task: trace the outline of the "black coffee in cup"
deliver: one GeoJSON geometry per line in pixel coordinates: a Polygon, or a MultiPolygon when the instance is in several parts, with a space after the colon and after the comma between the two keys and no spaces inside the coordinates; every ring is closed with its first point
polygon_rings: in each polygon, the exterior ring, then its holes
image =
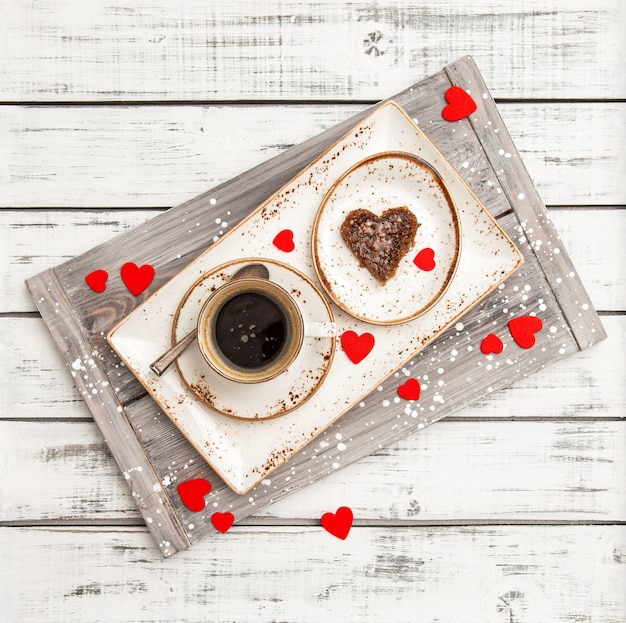
{"type": "Polygon", "coordinates": [[[304,326],[301,314],[292,296],[280,286],[267,279],[250,277],[227,282],[212,294],[203,306],[198,319],[198,345],[202,355],[211,368],[227,379],[245,383],[256,383],[268,380],[285,371],[298,355],[304,337],[304,326]]]}
{"type": "Polygon", "coordinates": [[[224,303],[217,315],[215,326],[215,338],[218,347],[225,357],[236,366],[246,369],[262,368],[270,364],[280,353],[285,343],[287,328],[287,319],[281,307],[272,299],[260,292],[252,291],[235,295],[224,303]]]}

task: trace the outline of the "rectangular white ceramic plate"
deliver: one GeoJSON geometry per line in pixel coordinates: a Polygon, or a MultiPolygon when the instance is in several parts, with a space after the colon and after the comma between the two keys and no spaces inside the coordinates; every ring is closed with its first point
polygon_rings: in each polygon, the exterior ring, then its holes
{"type": "Polygon", "coordinates": [[[456,172],[403,110],[393,103],[384,103],[313,163],[129,315],[109,335],[110,344],[190,442],[232,489],[239,493],[247,492],[314,438],[508,277],[523,262],[520,253],[456,172]],[[335,180],[354,165],[370,155],[389,151],[401,151],[415,154],[428,162],[438,171],[456,203],[460,220],[462,240],[458,267],[450,286],[436,305],[417,319],[394,326],[373,325],[354,319],[331,304],[339,334],[349,330],[372,333],[376,347],[358,366],[351,362],[338,344],[328,375],[318,391],[299,408],[281,417],[262,421],[239,420],[216,413],[196,399],[183,383],[174,366],[159,378],[150,369],[149,364],[169,348],[173,317],[184,294],[199,277],[219,265],[245,257],[264,257],[283,262],[302,272],[319,286],[312,261],[311,238],[313,223],[320,204],[335,180]],[[279,250],[272,242],[277,233],[285,229],[293,230],[295,249],[288,253],[279,250]]]}

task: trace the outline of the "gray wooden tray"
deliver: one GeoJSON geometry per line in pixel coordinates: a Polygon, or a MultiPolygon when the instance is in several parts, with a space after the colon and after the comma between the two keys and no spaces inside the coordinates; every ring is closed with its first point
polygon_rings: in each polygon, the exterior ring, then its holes
{"type": "Polygon", "coordinates": [[[407,369],[423,383],[420,404],[426,408],[411,411],[397,396],[398,379],[392,377],[251,492],[240,496],[231,491],[203,461],[106,343],[106,334],[121,319],[201,253],[220,232],[219,219],[234,226],[349,130],[367,111],[221,185],[76,258],[41,273],[25,282],[109,447],[163,556],[169,556],[216,531],[210,520],[213,511],[232,511],[236,521],[320,478],[442,418],[476,400],[578,350],[583,350],[606,337],[603,327],[529,177],[482,78],[471,57],[462,59],[392,98],[409,113],[462,176],[524,254],[524,264],[516,274],[412,360],[407,369]],[[442,118],[446,90],[454,84],[470,91],[479,108],[470,117],[452,124],[442,118]],[[536,313],[545,325],[534,348],[517,348],[506,327],[510,317],[536,313]],[[213,487],[205,510],[195,514],[185,507],[176,490],[177,483],[199,477],[208,479],[213,487]],[[137,298],[129,292],[118,275],[122,262],[153,265],[156,276],[148,289],[137,298]],[[480,353],[480,342],[491,331],[506,342],[503,355],[488,357],[480,353]],[[110,274],[105,292],[97,294],[86,286],[84,277],[95,269],[104,269],[110,274]]]}

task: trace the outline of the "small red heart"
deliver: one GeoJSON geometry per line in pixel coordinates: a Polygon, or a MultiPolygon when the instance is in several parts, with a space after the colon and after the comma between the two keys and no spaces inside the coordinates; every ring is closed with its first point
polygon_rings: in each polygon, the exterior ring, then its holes
{"type": "Polygon", "coordinates": [[[131,293],[135,296],[139,295],[149,286],[153,279],[155,274],[154,268],[148,264],[143,265],[139,268],[135,263],[130,262],[124,264],[121,268],[120,273],[123,281],[131,293]]]}
{"type": "Polygon", "coordinates": [[[322,515],[321,520],[321,524],[329,533],[338,538],[345,540],[352,526],[353,520],[353,511],[348,507],[342,506],[337,509],[336,513],[327,512],[322,515]]]}
{"type": "Polygon", "coordinates": [[[433,249],[427,247],[419,251],[413,261],[418,268],[425,271],[432,271],[435,267],[435,261],[434,257],[435,255],[433,249]]]}
{"type": "Polygon", "coordinates": [[[293,231],[286,229],[278,233],[273,240],[273,244],[280,250],[284,252],[292,252],[295,248],[293,237],[294,237],[293,231]]]}
{"type": "Polygon", "coordinates": [[[183,503],[193,512],[200,512],[205,508],[206,504],[204,496],[211,492],[212,487],[209,481],[201,478],[199,479],[194,479],[183,482],[178,485],[177,489],[183,503]]]}
{"type": "Polygon", "coordinates": [[[234,522],[234,515],[230,512],[220,513],[222,512],[216,512],[212,514],[211,519],[212,523],[217,530],[222,533],[226,532],[230,529],[234,522]]]}
{"type": "Polygon", "coordinates": [[[359,336],[356,332],[351,330],[344,332],[341,336],[341,342],[343,350],[351,361],[355,364],[357,364],[361,361],[370,353],[374,346],[375,341],[373,335],[369,333],[364,333],[359,336]]]}
{"type": "Polygon", "coordinates": [[[503,344],[500,338],[494,334],[490,332],[483,340],[480,347],[483,354],[492,354],[490,353],[500,354],[503,349],[503,344]]]}
{"type": "Polygon", "coordinates": [[[99,269],[92,272],[85,277],[85,280],[91,289],[98,293],[104,292],[106,288],[106,284],[108,277],[108,273],[104,270],[99,269]]]}
{"type": "Polygon", "coordinates": [[[398,388],[397,392],[399,396],[407,400],[418,400],[420,396],[421,388],[419,383],[416,379],[412,378],[407,381],[407,382],[400,386],[398,388]]]}
{"type": "Polygon", "coordinates": [[[520,348],[531,348],[535,343],[535,333],[541,330],[543,326],[541,319],[535,316],[528,315],[510,320],[508,324],[511,335],[520,348]]]}
{"type": "Polygon", "coordinates": [[[443,118],[448,121],[457,121],[466,117],[473,113],[477,108],[476,104],[470,95],[464,90],[457,86],[452,86],[445,92],[445,97],[449,104],[442,111],[443,118]]]}

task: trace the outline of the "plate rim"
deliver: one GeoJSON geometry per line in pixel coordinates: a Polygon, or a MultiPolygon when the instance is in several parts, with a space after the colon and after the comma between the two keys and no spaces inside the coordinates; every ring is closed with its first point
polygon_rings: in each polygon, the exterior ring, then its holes
{"type": "Polygon", "coordinates": [[[443,177],[433,165],[423,158],[410,152],[399,150],[388,150],[382,152],[378,152],[362,159],[345,171],[335,180],[323,199],[315,216],[311,236],[311,245],[313,264],[317,277],[327,296],[343,311],[350,316],[366,323],[384,326],[392,326],[413,320],[426,313],[443,297],[453,280],[459,266],[462,244],[462,234],[460,218],[456,203],[443,177]],[[397,158],[419,163],[424,166],[434,174],[446,197],[446,201],[450,209],[455,233],[455,248],[453,260],[449,268],[442,287],[428,302],[415,312],[392,320],[374,319],[362,314],[357,313],[336,295],[328,283],[328,279],[322,270],[318,256],[318,231],[324,209],[339,185],[352,173],[372,161],[381,160],[386,158],[397,158]]]}

